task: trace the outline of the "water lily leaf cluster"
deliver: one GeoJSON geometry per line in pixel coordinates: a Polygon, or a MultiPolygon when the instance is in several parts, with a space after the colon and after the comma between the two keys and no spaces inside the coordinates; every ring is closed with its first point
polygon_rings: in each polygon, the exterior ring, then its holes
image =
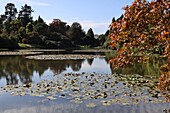
{"type": "Polygon", "coordinates": [[[88,55],[74,54],[60,54],[58,55],[41,55],[27,56],[26,58],[30,59],[43,60],[64,60],[69,59],[73,60],[82,59],[90,59],[96,58],[100,57],[98,58],[102,57],[101,58],[106,56],[98,55],[88,55]]]}
{"type": "Polygon", "coordinates": [[[25,51],[0,51],[0,55],[31,55],[42,54],[44,52],[39,52],[25,51]]]}
{"type": "Polygon", "coordinates": [[[153,77],[136,75],[118,75],[116,74],[112,75],[104,74],[100,74],[92,73],[94,74],[80,73],[75,73],[77,74],[69,73],[65,73],[67,74],[63,74],[55,75],[53,79],[54,80],[44,80],[36,84],[13,85],[11,85],[5,86],[0,88],[0,92],[2,93],[4,92],[8,92],[15,96],[19,95],[22,96],[28,95],[32,96],[36,96],[41,97],[46,99],[44,100],[55,100],[58,98],[64,98],[70,100],[70,102],[73,102],[78,104],[85,103],[87,107],[94,107],[101,104],[101,105],[108,106],[113,104],[130,105],[137,104],[145,102],[146,103],[155,103],[166,102],[166,100],[162,97],[163,93],[158,89],[156,87],[157,82],[158,84],[158,79],[153,77]]]}

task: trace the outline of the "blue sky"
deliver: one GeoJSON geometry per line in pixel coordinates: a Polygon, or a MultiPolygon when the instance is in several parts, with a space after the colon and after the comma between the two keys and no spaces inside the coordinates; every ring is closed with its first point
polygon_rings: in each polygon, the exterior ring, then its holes
{"type": "Polygon", "coordinates": [[[10,2],[15,4],[18,10],[25,4],[31,5],[33,10],[34,10],[33,15],[34,21],[40,15],[46,22],[47,23],[51,23],[54,18],[57,19],[57,18],[68,23],[70,25],[74,22],[79,22],[82,26],[85,31],[86,31],[90,28],[92,28],[95,33],[96,34],[100,34],[105,33],[109,26],[113,17],[118,18],[123,12],[122,7],[126,5],[130,5],[133,1],[134,0],[0,0],[0,14],[3,14],[5,9],[4,8],[5,4],[10,2]]]}

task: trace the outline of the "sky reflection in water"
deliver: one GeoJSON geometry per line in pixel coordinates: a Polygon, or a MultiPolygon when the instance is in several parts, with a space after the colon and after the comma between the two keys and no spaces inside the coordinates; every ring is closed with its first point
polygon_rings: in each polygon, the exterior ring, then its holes
{"type": "Polygon", "coordinates": [[[24,58],[20,56],[5,56],[0,58],[0,66],[2,67],[0,70],[0,86],[10,85],[15,84],[19,84],[24,83],[22,84],[33,82],[31,83],[36,83],[42,80],[47,79],[52,79],[52,77],[58,74],[65,73],[83,73],[81,72],[91,73],[95,72],[96,73],[110,74],[112,73],[110,67],[110,66],[105,59],[106,58],[100,58],[80,60],[75,60],[55,61],[42,61],[29,60],[24,58]]]}
{"type": "MultiPolygon", "coordinates": [[[[135,64],[132,66],[125,69],[121,69],[116,71],[113,70],[108,63],[108,58],[100,58],[80,60],[76,60],[54,61],[46,61],[40,60],[42,61],[30,60],[26,59],[22,56],[0,56],[0,86],[3,86],[13,84],[23,84],[31,82],[35,84],[43,80],[51,79],[58,74],[67,73],[84,73],[82,72],[90,73],[94,73],[110,74],[114,73],[129,74],[134,74],[147,75],[154,72],[154,75],[159,77],[160,73],[158,67],[162,64],[158,62],[158,65],[135,64]]],[[[39,102],[43,99],[39,97],[34,97],[26,96],[22,97],[18,96],[11,96],[7,93],[0,95],[0,113],[43,113],[81,113],[119,113],[120,111],[123,113],[148,113],[146,112],[153,113],[164,113],[164,110],[169,110],[169,103],[161,104],[143,104],[127,106],[118,105],[104,106],[97,106],[93,108],[88,108],[83,104],[77,104],[71,103],[66,99],[59,98],[55,101],[46,101],[45,103],[39,102]]]]}

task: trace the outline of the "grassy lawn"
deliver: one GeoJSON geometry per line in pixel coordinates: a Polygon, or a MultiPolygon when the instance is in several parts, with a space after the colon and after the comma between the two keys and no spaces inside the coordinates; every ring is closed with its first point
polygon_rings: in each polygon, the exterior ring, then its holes
{"type": "Polygon", "coordinates": [[[43,46],[37,45],[31,44],[33,45],[29,44],[18,43],[18,45],[22,48],[45,48],[43,46]]]}

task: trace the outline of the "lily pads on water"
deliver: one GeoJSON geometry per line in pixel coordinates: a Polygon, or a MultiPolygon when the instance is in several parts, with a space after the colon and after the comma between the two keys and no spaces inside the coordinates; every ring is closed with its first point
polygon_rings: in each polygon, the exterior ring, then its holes
{"type": "Polygon", "coordinates": [[[95,107],[97,105],[94,103],[89,103],[85,106],[90,107],[95,107]]]}
{"type": "Polygon", "coordinates": [[[99,104],[106,106],[112,105],[113,104],[130,105],[142,103],[159,103],[166,102],[166,100],[162,97],[163,93],[160,92],[156,87],[158,81],[152,77],[153,78],[137,75],[117,75],[117,76],[105,74],[98,74],[94,73],[90,74],[85,73],[75,74],[71,73],[67,73],[65,74],[61,74],[54,76],[53,80],[44,80],[39,83],[35,84],[17,85],[10,85],[2,87],[0,89],[1,92],[10,92],[12,96],[13,95],[23,96],[26,95],[34,96],[43,97],[47,100],[54,100],[58,98],[62,98],[69,99],[70,101],[78,104],[85,103],[87,107],[94,107],[99,104]]]}
{"type": "Polygon", "coordinates": [[[98,55],[88,55],[74,54],[62,54],[64,55],[60,54],[58,55],[41,55],[27,56],[26,58],[30,59],[43,60],[64,60],[68,59],[72,60],[81,59],[91,59],[100,57],[104,57],[106,56],[98,55]]]}
{"type": "Polygon", "coordinates": [[[44,52],[38,52],[24,51],[0,51],[0,55],[31,55],[42,54],[44,52]]]}

